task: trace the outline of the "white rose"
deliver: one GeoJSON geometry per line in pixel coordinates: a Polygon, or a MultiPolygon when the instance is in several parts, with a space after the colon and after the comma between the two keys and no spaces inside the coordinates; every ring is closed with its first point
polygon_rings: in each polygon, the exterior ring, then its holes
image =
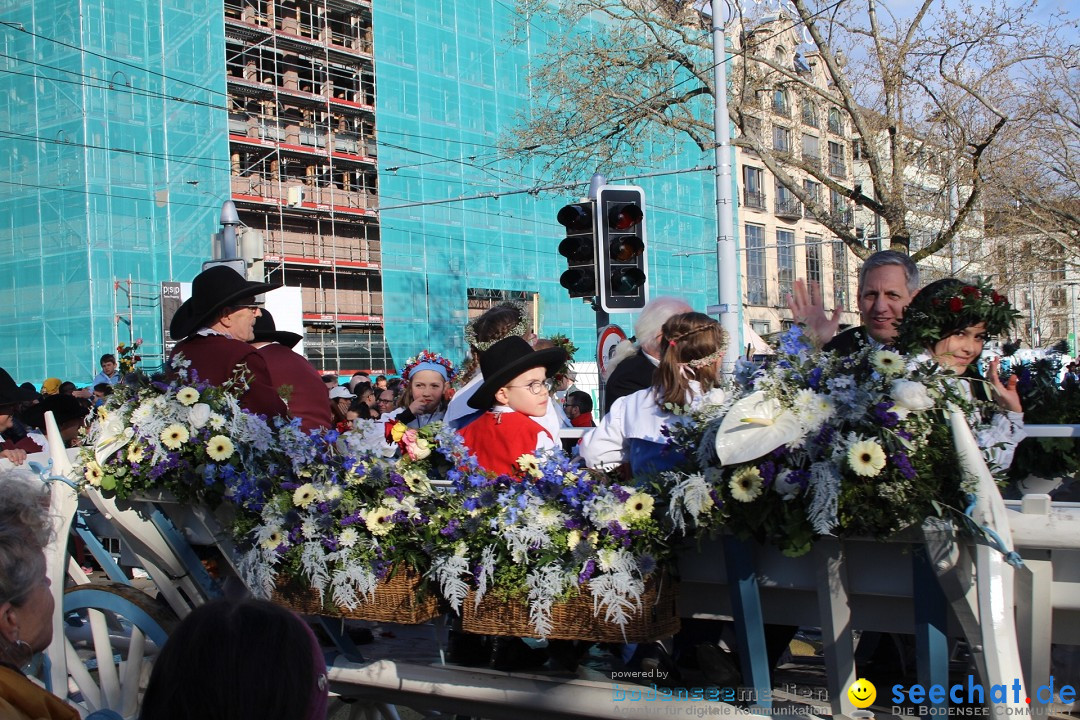
{"type": "Polygon", "coordinates": [[[190,407],[188,420],[191,426],[197,430],[202,428],[209,421],[211,413],[210,405],[203,403],[196,403],[190,407]]]}
{"type": "Polygon", "coordinates": [[[900,417],[906,416],[908,412],[920,412],[934,407],[934,401],[930,398],[926,386],[919,382],[907,380],[894,380],[891,387],[891,394],[895,404],[895,410],[900,417]]]}

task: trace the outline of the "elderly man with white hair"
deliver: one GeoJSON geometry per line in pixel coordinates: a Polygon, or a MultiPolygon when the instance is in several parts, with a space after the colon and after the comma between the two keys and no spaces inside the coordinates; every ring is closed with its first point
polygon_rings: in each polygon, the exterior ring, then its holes
{"type": "Polygon", "coordinates": [[[652,386],[654,372],[659,363],[661,329],[664,323],[673,316],[693,311],[685,300],[673,297],[657,297],[646,304],[634,324],[635,336],[616,347],[605,386],[604,413],[608,412],[616,399],[652,386]]]}

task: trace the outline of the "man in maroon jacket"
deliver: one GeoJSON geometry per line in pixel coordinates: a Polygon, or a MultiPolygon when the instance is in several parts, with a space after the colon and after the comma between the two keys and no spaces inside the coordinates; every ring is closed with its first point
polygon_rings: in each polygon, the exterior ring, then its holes
{"type": "Polygon", "coordinates": [[[280,390],[284,386],[288,386],[287,403],[290,415],[301,419],[301,427],[305,432],[314,429],[331,427],[332,421],[327,388],[315,367],[301,355],[292,349],[302,338],[301,334],[277,329],[271,312],[264,310],[254,323],[254,339],[252,343],[263,357],[269,370],[271,383],[280,390]]]}
{"type": "Polygon", "coordinates": [[[193,279],[191,297],[178,308],[170,325],[170,334],[174,340],[179,340],[173,351],[172,358],[181,353],[200,380],[220,386],[238,374],[246,377],[249,388],[239,397],[240,405],[252,412],[271,417],[288,415],[288,410],[273,384],[263,356],[249,343],[254,337],[254,323],[262,310],[255,297],[279,286],[272,284],[249,281],[228,266],[216,265],[202,272],[193,279]]]}

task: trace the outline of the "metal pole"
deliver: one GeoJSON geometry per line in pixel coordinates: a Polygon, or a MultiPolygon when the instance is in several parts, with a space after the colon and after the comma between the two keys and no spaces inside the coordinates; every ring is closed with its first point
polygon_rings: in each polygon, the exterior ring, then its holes
{"type": "Polygon", "coordinates": [[[736,362],[741,353],[743,339],[739,313],[738,278],[739,272],[734,233],[730,137],[727,98],[725,31],[726,19],[720,15],[731,9],[726,0],[722,3],[713,0],[711,5],[712,15],[712,42],[714,70],[714,120],[717,223],[717,272],[719,312],[721,325],[729,337],[723,360],[723,373],[733,373],[736,362]]]}

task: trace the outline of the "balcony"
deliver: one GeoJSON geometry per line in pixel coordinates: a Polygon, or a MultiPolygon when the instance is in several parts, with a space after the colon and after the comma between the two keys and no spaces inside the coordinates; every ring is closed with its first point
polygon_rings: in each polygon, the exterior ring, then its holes
{"type": "Polygon", "coordinates": [[[234,201],[255,206],[292,207],[300,211],[330,211],[373,216],[378,205],[378,195],[373,191],[357,191],[340,189],[336,187],[312,187],[298,178],[284,178],[280,180],[255,174],[242,176],[236,175],[232,177],[232,191],[234,201]],[[290,196],[290,187],[300,189],[290,196]]]}
{"type": "Polygon", "coordinates": [[[828,165],[828,171],[831,176],[839,178],[845,178],[847,174],[846,171],[846,164],[842,158],[830,157],[828,165]]]}
{"type": "Polygon", "coordinates": [[[753,209],[764,210],[767,208],[765,193],[746,190],[744,192],[744,207],[753,209]]]}
{"type": "Polygon", "coordinates": [[[819,122],[817,114],[813,108],[804,107],[801,115],[802,123],[808,127],[819,128],[819,122]]]}
{"type": "Polygon", "coordinates": [[[821,158],[819,154],[803,151],[802,156],[803,161],[808,167],[820,170],[821,166],[821,158]]]}
{"type": "Polygon", "coordinates": [[[842,209],[834,209],[830,212],[830,216],[833,221],[839,225],[850,228],[854,226],[853,219],[853,210],[848,208],[842,209]]]}
{"type": "Polygon", "coordinates": [[[786,102],[778,101],[774,99],[772,103],[772,110],[775,114],[789,119],[791,115],[790,108],[786,102]]]}
{"type": "Polygon", "coordinates": [[[775,215],[781,218],[797,220],[802,218],[803,212],[802,203],[794,198],[786,198],[776,200],[775,215]]]}

